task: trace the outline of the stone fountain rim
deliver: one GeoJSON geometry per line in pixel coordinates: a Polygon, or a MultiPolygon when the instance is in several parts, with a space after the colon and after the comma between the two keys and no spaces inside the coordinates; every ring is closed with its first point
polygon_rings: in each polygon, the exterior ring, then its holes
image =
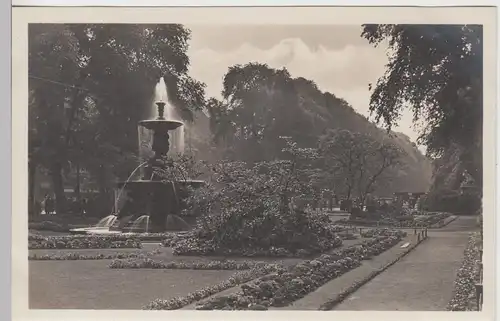
{"type": "MultiPolygon", "coordinates": [[[[131,181],[119,181],[115,184],[119,187],[121,187],[125,185],[135,185],[148,184],[163,185],[167,185],[167,181],[146,180],[135,180],[131,181]]],[[[195,183],[204,184],[207,182],[203,180],[193,180],[189,179],[187,180],[177,180],[174,182],[182,184],[184,183],[189,184],[195,183]]]]}
{"type": "Polygon", "coordinates": [[[142,120],[138,122],[139,125],[148,129],[157,129],[155,128],[161,125],[159,124],[165,124],[168,130],[173,130],[178,128],[184,125],[185,124],[181,121],[169,119],[151,119],[149,120],[142,120]]]}

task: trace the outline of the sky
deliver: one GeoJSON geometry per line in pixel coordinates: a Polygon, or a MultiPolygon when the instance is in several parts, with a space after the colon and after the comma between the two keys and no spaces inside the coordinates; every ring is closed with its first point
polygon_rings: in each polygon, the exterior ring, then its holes
{"type": "MultiPolygon", "coordinates": [[[[387,61],[386,46],[374,47],[365,39],[360,37],[362,26],[346,25],[238,25],[185,25],[192,31],[189,51],[188,52],[191,64],[190,75],[207,85],[206,90],[208,96],[220,98],[223,78],[230,66],[252,62],[267,63],[270,67],[277,68],[286,67],[292,77],[303,77],[315,81],[320,90],[330,92],[350,103],[357,112],[369,117],[370,92],[368,88],[369,83],[374,83],[384,74],[387,61]]],[[[405,134],[414,142],[418,136],[417,131],[412,128],[412,120],[410,112],[406,112],[402,117],[396,130],[405,134]]]]}

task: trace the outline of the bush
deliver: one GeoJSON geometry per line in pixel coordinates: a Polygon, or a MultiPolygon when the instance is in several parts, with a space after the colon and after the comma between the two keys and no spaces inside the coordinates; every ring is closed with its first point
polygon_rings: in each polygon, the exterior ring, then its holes
{"type": "Polygon", "coordinates": [[[186,202],[188,209],[201,211],[197,226],[189,238],[185,238],[174,245],[174,254],[191,255],[298,256],[324,252],[340,245],[342,240],[335,233],[339,230],[332,226],[327,213],[310,213],[294,207],[293,198],[308,198],[313,190],[308,170],[314,154],[312,150],[299,148],[294,144],[289,142],[286,151],[289,159],[249,164],[238,162],[222,162],[211,167],[213,176],[220,189],[210,184],[192,191],[192,195],[186,202]]]}
{"type": "Polygon", "coordinates": [[[442,212],[448,212],[454,214],[464,214],[473,215],[481,206],[481,199],[479,195],[471,194],[461,194],[456,191],[436,191],[436,192],[426,195],[422,201],[423,208],[427,211],[442,212]]]}

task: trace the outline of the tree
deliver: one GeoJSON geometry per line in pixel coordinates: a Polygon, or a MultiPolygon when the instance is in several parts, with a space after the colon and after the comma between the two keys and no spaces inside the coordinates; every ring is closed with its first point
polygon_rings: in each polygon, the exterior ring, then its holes
{"type": "Polygon", "coordinates": [[[374,192],[383,179],[390,179],[387,175],[391,169],[401,168],[404,152],[392,144],[385,142],[379,142],[367,135],[359,133],[354,133],[347,130],[333,130],[321,137],[319,145],[319,152],[322,156],[325,168],[331,173],[331,179],[335,181],[337,188],[344,188],[337,192],[345,194],[348,201],[355,192],[363,205],[368,194],[374,192]]]}
{"type": "MultiPolygon", "coordinates": [[[[345,100],[327,92],[322,92],[314,82],[304,78],[292,78],[286,70],[273,69],[264,64],[252,63],[243,66],[237,65],[230,68],[224,78],[224,88],[222,100],[211,99],[207,107],[210,117],[210,124],[212,135],[224,157],[234,160],[251,161],[282,159],[287,156],[281,151],[284,146],[280,136],[290,137],[301,147],[316,148],[319,137],[329,129],[345,129],[367,135],[378,141],[383,141],[399,147],[405,151],[405,162],[408,166],[393,174],[396,178],[391,186],[387,189],[389,194],[399,189],[415,189],[415,191],[426,191],[429,185],[431,168],[429,160],[423,156],[409,138],[402,134],[392,132],[388,133],[356,112],[345,100]]],[[[315,184],[318,188],[333,188],[334,180],[335,173],[331,167],[327,170],[320,168],[314,176],[315,184]]]]}
{"type": "Polygon", "coordinates": [[[426,123],[419,139],[425,145],[430,156],[440,157],[449,149],[457,149],[464,166],[478,184],[482,186],[482,77],[483,62],[482,53],[482,25],[364,25],[362,34],[370,43],[376,46],[382,43],[388,43],[390,54],[386,72],[378,81],[372,93],[370,109],[376,116],[377,121],[382,121],[389,129],[396,123],[403,109],[409,108],[413,111],[414,121],[422,121],[426,123]]]}
{"type": "Polygon", "coordinates": [[[189,120],[192,112],[204,106],[204,85],[188,76],[189,59],[186,53],[191,32],[181,25],[171,24],[156,25],[106,24],[31,24],[29,29],[30,117],[30,162],[50,169],[56,196],[57,212],[65,212],[65,203],[63,170],[71,163],[89,171],[98,182],[103,195],[115,177],[126,177],[136,163],[137,143],[137,122],[148,116],[156,83],[160,77],[164,77],[168,87],[170,101],[179,109],[182,116],[189,120]]]}

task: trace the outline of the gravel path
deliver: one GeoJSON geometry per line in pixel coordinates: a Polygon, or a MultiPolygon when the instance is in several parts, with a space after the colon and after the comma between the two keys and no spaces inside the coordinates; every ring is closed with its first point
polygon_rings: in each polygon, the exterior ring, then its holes
{"type": "Polygon", "coordinates": [[[400,247],[404,244],[408,243],[412,244],[416,243],[416,238],[412,235],[410,235],[391,248],[370,260],[363,261],[362,265],[328,282],[313,292],[285,307],[275,308],[278,310],[317,310],[324,303],[335,297],[354,283],[363,279],[375,270],[383,268],[387,264],[403,254],[408,249],[400,247]]]}
{"type": "Polygon", "coordinates": [[[442,230],[438,231],[429,231],[429,239],[424,242],[406,257],[362,287],[334,309],[338,310],[361,311],[365,310],[382,311],[440,311],[445,310],[446,306],[452,295],[456,273],[462,262],[463,254],[468,238],[468,231],[473,230],[475,217],[460,217],[442,230]]]}

